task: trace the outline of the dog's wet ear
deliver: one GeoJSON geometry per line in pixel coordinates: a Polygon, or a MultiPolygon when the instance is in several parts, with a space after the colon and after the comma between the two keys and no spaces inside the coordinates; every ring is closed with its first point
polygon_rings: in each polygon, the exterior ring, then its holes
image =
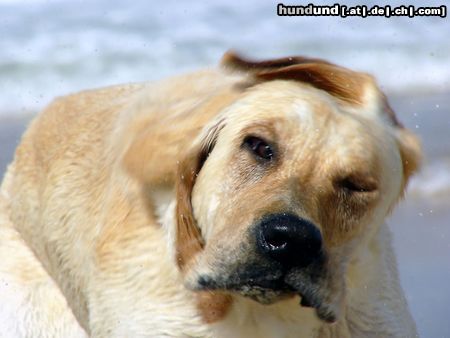
{"type": "Polygon", "coordinates": [[[266,81],[278,79],[293,80],[308,83],[317,88],[325,91],[337,98],[348,103],[353,104],[360,105],[364,103],[364,91],[366,87],[371,81],[370,76],[343,68],[328,64],[314,63],[311,64],[307,63],[286,67],[279,69],[256,74],[256,78],[266,81]]]}
{"type": "Polygon", "coordinates": [[[173,184],[175,177],[176,160],[184,142],[184,137],[192,131],[178,126],[163,128],[154,123],[147,126],[135,134],[124,152],[122,163],[126,172],[136,179],[145,184],[152,187],[161,186],[169,186],[173,184]]]}
{"type": "Polygon", "coordinates": [[[313,63],[326,64],[333,65],[330,63],[322,59],[305,57],[303,56],[291,56],[287,57],[260,61],[252,60],[245,58],[233,51],[229,51],[224,54],[221,61],[221,65],[226,68],[240,71],[257,73],[264,71],[274,70],[294,65],[309,63],[309,64],[313,63]]]}
{"type": "Polygon", "coordinates": [[[176,178],[176,196],[177,200],[176,211],[176,219],[177,223],[176,234],[176,260],[180,270],[184,270],[187,264],[196,254],[202,250],[204,244],[201,232],[194,217],[191,196],[196,179],[205,161],[213,149],[219,133],[225,124],[224,119],[217,119],[211,126],[207,127],[194,144],[187,152],[179,163],[176,178]]]}
{"type": "Polygon", "coordinates": [[[317,88],[325,91],[337,98],[347,103],[360,105],[364,103],[364,96],[365,88],[369,85],[373,85],[373,78],[367,74],[350,70],[333,64],[321,59],[300,56],[260,61],[253,61],[244,58],[233,52],[227,52],[222,59],[222,66],[229,69],[244,72],[248,74],[256,80],[261,82],[275,80],[293,80],[309,84],[317,88]]]}
{"type": "MultiPolygon", "coordinates": [[[[187,270],[189,262],[203,249],[204,241],[200,230],[193,214],[193,209],[191,197],[196,179],[203,165],[212,151],[214,147],[221,129],[225,126],[225,119],[219,118],[208,127],[203,132],[184,156],[178,167],[176,182],[176,196],[177,200],[176,211],[176,260],[179,268],[183,273],[187,270]]],[[[213,323],[220,320],[228,313],[232,300],[230,296],[219,292],[201,292],[197,294],[197,309],[205,323],[213,323]]]]}
{"type": "Polygon", "coordinates": [[[422,152],[420,140],[417,136],[405,127],[403,125],[398,119],[394,111],[391,107],[385,94],[380,91],[378,97],[380,102],[381,110],[381,114],[380,114],[389,125],[394,128],[394,134],[398,145],[403,167],[403,175],[402,190],[404,191],[411,176],[419,170],[422,159],[422,152]]]}
{"type": "Polygon", "coordinates": [[[422,159],[422,154],[421,145],[419,140],[417,136],[407,129],[403,127],[398,127],[396,131],[396,136],[398,144],[402,162],[403,168],[403,178],[402,187],[403,191],[406,188],[409,178],[415,173],[419,170],[422,159]]]}

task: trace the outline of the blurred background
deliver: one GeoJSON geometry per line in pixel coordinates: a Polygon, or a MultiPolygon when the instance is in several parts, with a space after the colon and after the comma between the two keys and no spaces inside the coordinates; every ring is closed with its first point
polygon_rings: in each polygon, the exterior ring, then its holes
{"type": "MultiPolygon", "coordinates": [[[[85,0],[48,1],[40,0],[0,0],[0,177],[13,155],[13,151],[28,121],[54,97],[79,90],[121,83],[154,80],[203,67],[216,65],[225,50],[232,48],[254,58],[266,58],[290,55],[305,55],[323,58],[347,67],[372,73],[391,100],[392,105],[403,122],[421,136],[426,154],[422,172],[413,179],[406,198],[389,220],[394,235],[402,283],[422,337],[450,337],[450,53],[450,23],[448,18],[433,17],[397,18],[279,17],[276,12],[277,1],[250,0],[233,2],[228,0],[205,1],[85,0]]],[[[392,5],[439,6],[445,4],[445,0],[437,1],[367,1],[365,5],[392,5]]],[[[284,1],[286,5],[306,5],[310,2],[284,1]]],[[[331,5],[335,2],[313,1],[317,5],[331,5]]],[[[348,6],[362,4],[355,1],[345,1],[348,6]]]]}

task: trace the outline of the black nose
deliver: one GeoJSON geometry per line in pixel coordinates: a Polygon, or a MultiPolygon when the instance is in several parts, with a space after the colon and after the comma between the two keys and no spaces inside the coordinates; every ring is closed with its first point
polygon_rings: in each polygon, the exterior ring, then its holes
{"type": "Polygon", "coordinates": [[[320,232],[316,226],[308,221],[291,214],[280,213],[282,214],[271,214],[264,217],[259,225],[257,244],[262,251],[264,255],[269,257],[279,262],[286,268],[290,268],[296,266],[307,266],[315,260],[322,257],[322,237],[320,232]]]}

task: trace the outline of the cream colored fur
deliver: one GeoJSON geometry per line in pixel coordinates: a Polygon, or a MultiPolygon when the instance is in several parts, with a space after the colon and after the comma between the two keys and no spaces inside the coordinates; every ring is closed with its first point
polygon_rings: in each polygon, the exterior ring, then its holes
{"type": "MultiPolygon", "coordinates": [[[[296,81],[279,80],[253,85],[246,91],[240,84],[253,81],[244,74],[231,75],[222,70],[206,70],[152,84],[118,86],[81,93],[57,99],[35,119],[25,134],[3,181],[0,217],[0,297],[2,305],[0,312],[7,320],[0,324],[0,336],[21,337],[84,337],[86,332],[93,337],[234,337],[415,337],[416,331],[400,286],[389,231],[383,220],[401,194],[406,180],[402,167],[403,152],[418,152],[413,144],[401,145],[404,131],[389,125],[382,116],[377,90],[368,85],[363,106],[353,106],[341,102],[324,91],[296,81]],[[237,206],[239,194],[229,192],[220,182],[240,179],[239,173],[229,178],[235,153],[233,140],[244,125],[252,121],[265,121],[271,118],[279,119],[293,130],[283,136],[288,144],[303,144],[305,135],[315,135],[311,145],[326,143],[330,160],[321,162],[320,172],[330,173],[338,156],[346,157],[345,141],[337,131],[361,138],[361,146],[382,150],[376,155],[382,168],[379,188],[383,196],[362,219],[361,229],[353,235],[336,235],[337,244],[329,244],[337,252],[346,245],[352,253],[335,259],[345,261],[345,304],[337,324],[327,324],[319,320],[312,309],[300,307],[298,296],[266,306],[238,295],[232,295],[232,302],[224,317],[207,324],[199,311],[196,292],[186,288],[197,278],[199,271],[210,272],[215,269],[215,262],[232,254],[235,243],[240,240],[250,214],[245,205],[237,206]],[[179,271],[176,260],[176,167],[185,155],[222,116],[226,121],[213,151],[200,172],[192,194],[194,214],[206,242],[211,245],[191,260],[185,270],[179,271]],[[241,220],[241,227],[227,233],[227,213],[241,220]],[[316,113],[324,111],[331,122],[325,127],[316,113]],[[219,242],[232,250],[224,252],[214,247],[215,240],[219,242]]],[[[305,148],[290,159],[292,166],[280,169],[285,177],[310,170],[302,160],[317,150],[305,148]]],[[[306,204],[300,207],[284,185],[282,199],[300,213],[315,215],[306,204]]],[[[262,209],[270,207],[260,204],[263,191],[248,195],[262,209]]],[[[276,188],[273,192],[273,200],[280,198],[276,188]]]]}
{"type": "Polygon", "coordinates": [[[76,338],[88,337],[79,325],[60,290],[53,280],[46,272],[39,261],[21,237],[8,218],[7,202],[0,194],[0,256],[2,260],[0,266],[0,337],[49,337],[58,337],[76,338]]]}

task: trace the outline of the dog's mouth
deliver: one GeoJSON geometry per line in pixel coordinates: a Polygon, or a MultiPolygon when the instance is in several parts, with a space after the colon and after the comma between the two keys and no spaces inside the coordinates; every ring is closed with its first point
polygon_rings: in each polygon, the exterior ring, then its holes
{"type": "Polygon", "coordinates": [[[333,295],[327,284],[324,274],[310,271],[303,269],[299,269],[284,273],[280,271],[274,271],[264,274],[253,274],[250,277],[248,273],[238,274],[234,274],[225,279],[221,278],[213,278],[203,275],[199,278],[197,284],[193,289],[205,291],[208,290],[220,290],[235,293],[266,305],[297,296],[300,296],[299,306],[314,309],[319,319],[329,323],[335,322],[338,318],[340,310],[340,303],[341,297],[338,295],[333,295]]]}

